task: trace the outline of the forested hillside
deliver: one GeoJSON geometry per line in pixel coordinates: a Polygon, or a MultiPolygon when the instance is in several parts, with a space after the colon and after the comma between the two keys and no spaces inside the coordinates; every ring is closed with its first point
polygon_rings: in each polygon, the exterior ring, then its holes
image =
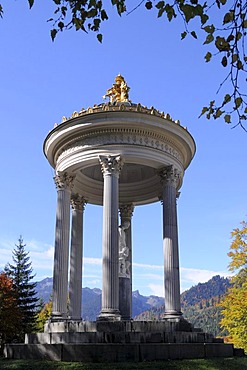
{"type": "MultiPolygon", "coordinates": [[[[224,295],[227,289],[230,285],[229,279],[221,277],[217,275],[205,283],[200,283],[197,285],[182,293],[181,298],[181,306],[184,317],[196,327],[201,328],[206,332],[211,333],[216,336],[222,336],[226,334],[220,329],[219,323],[221,319],[221,309],[218,305],[221,296],[224,295]]],[[[164,312],[164,305],[143,312],[134,319],[136,320],[157,320],[161,319],[164,312]]]]}

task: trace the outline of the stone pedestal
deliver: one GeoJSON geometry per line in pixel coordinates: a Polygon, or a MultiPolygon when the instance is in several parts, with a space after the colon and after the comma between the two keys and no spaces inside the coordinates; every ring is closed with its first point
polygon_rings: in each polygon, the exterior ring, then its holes
{"type": "Polygon", "coordinates": [[[71,190],[73,186],[73,181],[74,177],[65,172],[66,173],[58,173],[54,178],[57,189],[57,202],[56,225],[55,242],[54,261],[53,284],[53,294],[52,298],[53,302],[52,315],[52,320],[62,320],[67,318],[67,309],[68,287],[68,268],[69,246],[70,213],[70,206],[71,190]]]}
{"type": "Polygon", "coordinates": [[[120,320],[119,305],[119,282],[118,275],[119,269],[118,234],[118,206],[119,176],[122,166],[122,162],[121,158],[118,154],[117,156],[100,156],[99,159],[101,166],[104,179],[103,210],[103,245],[102,268],[102,307],[101,312],[98,318],[100,320],[120,320]]]}

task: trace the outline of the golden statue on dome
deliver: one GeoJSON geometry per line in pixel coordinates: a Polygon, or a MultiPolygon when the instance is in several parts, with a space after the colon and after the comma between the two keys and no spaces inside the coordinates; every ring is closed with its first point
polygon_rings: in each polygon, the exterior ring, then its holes
{"type": "Polygon", "coordinates": [[[124,78],[124,77],[119,74],[118,74],[116,78],[115,77],[115,82],[112,86],[112,87],[108,89],[106,93],[103,97],[103,99],[106,99],[106,97],[109,97],[110,101],[110,103],[126,102],[130,102],[128,93],[130,89],[127,84],[124,78]]]}

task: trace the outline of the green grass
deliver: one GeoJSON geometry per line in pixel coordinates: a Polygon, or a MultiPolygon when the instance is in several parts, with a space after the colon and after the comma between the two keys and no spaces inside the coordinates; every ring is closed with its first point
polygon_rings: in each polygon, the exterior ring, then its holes
{"type": "Polygon", "coordinates": [[[241,370],[247,369],[247,357],[237,357],[233,358],[219,358],[207,359],[185,360],[175,360],[151,362],[135,363],[95,363],[67,362],[38,361],[32,360],[16,360],[0,359],[0,370],[74,370],[127,370],[168,370],[172,369],[183,370],[241,370]]]}

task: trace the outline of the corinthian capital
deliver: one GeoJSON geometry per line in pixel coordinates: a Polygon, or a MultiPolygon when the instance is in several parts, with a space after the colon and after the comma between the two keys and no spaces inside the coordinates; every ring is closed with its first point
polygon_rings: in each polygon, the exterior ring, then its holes
{"type": "Polygon", "coordinates": [[[170,185],[176,187],[177,187],[178,182],[180,177],[180,174],[177,169],[172,166],[168,166],[159,171],[159,176],[161,177],[161,181],[163,184],[164,185],[170,185]]]}
{"type": "Polygon", "coordinates": [[[71,175],[66,172],[59,172],[55,175],[54,179],[57,190],[67,189],[72,190],[74,183],[73,185],[73,181],[75,177],[74,175],[71,175]]]}
{"type": "Polygon", "coordinates": [[[134,208],[133,204],[122,204],[119,206],[119,210],[121,218],[121,219],[124,218],[130,219],[131,218],[133,214],[134,208]]]}
{"type": "Polygon", "coordinates": [[[109,155],[107,156],[99,156],[99,160],[101,167],[102,172],[104,175],[107,174],[119,174],[122,168],[123,164],[123,163],[122,159],[120,155],[117,155],[113,156],[109,155]]]}
{"type": "Polygon", "coordinates": [[[84,197],[79,195],[80,194],[72,194],[71,199],[71,203],[72,209],[82,211],[84,211],[85,207],[86,201],[84,197]]]}

